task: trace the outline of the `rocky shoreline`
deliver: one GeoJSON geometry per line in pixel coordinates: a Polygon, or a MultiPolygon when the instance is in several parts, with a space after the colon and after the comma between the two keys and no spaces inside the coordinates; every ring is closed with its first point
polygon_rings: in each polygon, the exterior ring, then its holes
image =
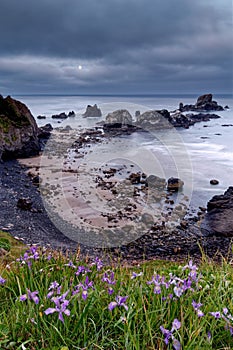
{"type": "Polygon", "coordinates": [[[22,240],[25,244],[37,244],[44,247],[60,250],[64,252],[73,252],[80,250],[82,257],[88,257],[92,259],[97,256],[102,257],[108,260],[111,255],[111,259],[118,261],[119,257],[128,264],[143,260],[157,259],[182,260],[189,256],[198,259],[202,256],[202,249],[208,256],[218,258],[221,256],[232,258],[231,247],[232,235],[222,235],[208,232],[202,230],[202,222],[206,220],[205,208],[199,208],[199,212],[194,215],[188,216],[180,222],[178,226],[171,230],[167,230],[163,223],[152,225],[150,230],[134,241],[116,248],[107,248],[103,249],[86,246],[75,242],[67,237],[52,223],[48,214],[45,209],[38,185],[28,173],[28,169],[15,160],[0,163],[0,176],[1,180],[0,187],[1,212],[0,219],[0,229],[8,232],[18,239],[22,240]],[[20,198],[25,198],[29,199],[31,204],[30,208],[21,208],[17,205],[20,198]]]}
{"type": "MultiPolygon", "coordinates": [[[[133,239],[112,248],[96,248],[85,243],[84,237],[87,231],[79,231],[83,236],[79,244],[63,234],[64,230],[56,228],[45,208],[44,198],[51,198],[51,206],[60,210],[62,206],[61,191],[58,184],[47,183],[42,176],[43,169],[37,164],[38,159],[30,165],[30,158],[24,164],[14,160],[8,160],[0,163],[0,197],[1,203],[0,230],[6,231],[13,235],[27,244],[36,244],[58,250],[75,252],[79,248],[83,257],[110,256],[117,260],[120,256],[126,263],[132,263],[144,259],[170,259],[181,260],[189,256],[200,258],[203,250],[206,254],[212,257],[223,255],[231,257],[231,249],[232,229],[229,233],[219,232],[218,215],[219,206],[224,202],[221,213],[221,219],[225,220],[226,210],[231,211],[226,215],[231,216],[233,195],[231,190],[227,191],[221,198],[212,199],[208,204],[207,213],[205,208],[197,208],[196,213],[191,213],[185,202],[185,195],[176,206],[174,192],[182,193],[183,179],[162,179],[153,174],[149,176],[137,170],[133,164],[117,168],[107,164],[102,168],[91,170],[90,179],[96,184],[94,189],[103,200],[111,203],[115,207],[120,209],[113,215],[103,213],[93,218],[93,208],[89,209],[84,199],[86,194],[76,187],[66,188],[67,193],[72,193],[64,200],[73,210],[74,200],[79,202],[77,214],[82,224],[94,225],[100,232],[101,228],[106,229],[112,229],[116,234],[122,226],[129,237],[131,233],[133,225],[143,230],[139,237],[132,235],[133,239]],[[141,215],[142,210],[146,205],[149,197],[152,205],[159,204],[159,213],[157,221],[147,212],[141,215]],[[170,228],[168,224],[170,220],[178,218],[177,223],[170,228]],[[213,205],[217,201],[217,214],[213,205]],[[152,189],[152,195],[148,193],[148,188],[152,189]],[[80,211],[85,213],[81,218],[80,211]],[[79,193],[84,197],[80,199],[79,193]],[[224,207],[227,201],[228,207],[224,207]]],[[[212,98],[210,94],[199,97],[195,105],[186,106],[180,105],[178,111],[170,112],[165,110],[157,111],[149,111],[141,114],[138,110],[136,124],[127,110],[119,110],[107,115],[105,123],[99,127],[83,131],[77,136],[70,127],[57,129],[52,135],[60,134],[57,141],[54,137],[46,144],[51,132],[51,125],[39,129],[35,125],[32,136],[30,127],[35,124],[29,110],[17,102],[14,111],[15,115],[23,119],[25,112],[29,119],[29,133],[25,139],[26,144],[31,152],[25,156],[36,154],[46,145],[45,157],[48,162],[64,157],[62,169],[50,168],[49,178],[56,182],[58,171],[61,171],[60,177],[74,184],[81,172],[77,168],[80,160],[89,152],[92,145],[103,142],[109,139],[136,131],[176,127],[182,127],[187,128],[197,122],[206,121],[212,118],[219,118],[214,114],[201,112],[212,110],[224,110],[212,98]],[[75,155],[69,161],[67,153],[67,146],[75,155]],[[199,113],[195,114],[182,114],[191,110],[199,113]],[[35,149],[30,147],[40,140],[35,149]],[[71,143],[68,147],[67,140],[71,143]]],[[[23,145],[15,142],[15,138],[11,137],[11,144],[3,147],[3,154],[21,155],[18,150],[23,145]]],[[[95,106],[89,106],[84,117],[88,117],[88,113],[102,112],[95,106]]],[[[3,129],[4,134],[11,131],[3,129]]],[[[1,128],[6,128],[5,123],[1,128]]]]}

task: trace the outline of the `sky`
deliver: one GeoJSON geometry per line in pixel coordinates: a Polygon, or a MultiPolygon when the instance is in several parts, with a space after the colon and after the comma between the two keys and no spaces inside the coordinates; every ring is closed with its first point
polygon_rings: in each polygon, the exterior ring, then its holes
{"type": "Polygon", "coordinates": [[[0,94],[118,94],[215,93],[232,93],[233,85],[233,45],[232,0],[32,0],[0,0],[0,94]]]}

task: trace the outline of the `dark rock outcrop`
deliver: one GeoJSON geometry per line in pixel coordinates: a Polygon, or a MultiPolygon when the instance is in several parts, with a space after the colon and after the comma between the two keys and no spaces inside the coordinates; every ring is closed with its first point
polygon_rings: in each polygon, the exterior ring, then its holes
{"type": "Polygon", "coordinates": [[[27,157],[36,155],[40,152],[40,147],[38,138],[38,134],[39,130],[36,123],[34,118],[29,110],[26,105],[14,99],[9,96],[4,99],[0,94],[0,158],[5,159],[19,157],[27,157]]]}
{"type": "Polygon", "coordinates": [[[168,191],[173,191],[175,192],[181,190],[183,188],[184,182],[178,178],[174,178],[172,177],[168,179],[167,188],[168,191]]]}
{"type": "Polygon", "coordinates": [[[38,114],[37,119],[46,119],[46,116],[44,115],[39,115],[38,114]]]}
{"type": "Polygon", "coordinates": [[[92,105],[94,106],[88,105],[84,114],[83,113],[83,117],[100,117],[102,116],[102,112],[101,112],[100,108],[98,108],[96,104],[92,105]]]}
{"type": "Polygon", "coordinates": [[[204,218],[201,224],[201,228],[202,232],[205,236],[216,236],[229,237],[233,237],[233,187],[229,187],[227,191],[222,195],[216,195],[208,202],[207,207],[207,213],[204,218]]]}
{"type": "Polygon", "coordinates": [[[172,112],[168,118],[169,122],[175,127],[182,127],[187,129],[192,125],[193,125],[198,122],[209,121],[212,119],[217,119],[221,117],[215,114],[205,113],[194,113],[184,114],[178,110],[173,113],[172,112]]]}
{"type": "Polygon", "coordinates": [[[68,115],[64,112],[63,112],[59,114],[52,115],[52,119],[67,119],[68,117],[68,115]]]}
{"type": "Polygon", "coordinates": [[[198,97],[196,102],[195,105],[189,104],[191,105],[183,105],[183,103],[180,103],[179,105],[179,109],[181,112],[190,111],[221,111],[225,109],[217,103],[218,102],[212,100],[213,97],[212,94],[205,94],[198,97]]]}
{"type": "Polygon", "coordinates": [[[49,123],[39,128],[38,133],[38,137],[42,139],[45,139],[49,137],[50,136],[53,129],[52,125],[49,123]]]}
{"type": "Polygon", "coordinates": [[[216,179],[211,179],[210,182],[211,185],[218,185],[219,183],[220,182],[216,179]]]}

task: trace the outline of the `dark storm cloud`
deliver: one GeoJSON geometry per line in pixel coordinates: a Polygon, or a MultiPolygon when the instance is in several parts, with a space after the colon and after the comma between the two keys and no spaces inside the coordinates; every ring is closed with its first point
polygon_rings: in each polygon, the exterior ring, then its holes
{"type": "Polygon", "coordinates": [[[86,90],[91,92],[122,91],[127,92],[127,90],[142,92],[157,91],[161,86],[165,91],[175,89],[177,85],[181,90],[192,89],[192,81],[204,81],[206,87],[227,91],[232,87],[232,24],[231,15],[232,7],[231,0],[198,0],[194,1],[180,0],[62,0],[49,0],[31,1],[1,0],[0,14],[0,90],[12,90],[21,92],[60,91],[81,92],[86,90]],[[77,69],[78,65],[83,65],[82,71],[77,69]]]}

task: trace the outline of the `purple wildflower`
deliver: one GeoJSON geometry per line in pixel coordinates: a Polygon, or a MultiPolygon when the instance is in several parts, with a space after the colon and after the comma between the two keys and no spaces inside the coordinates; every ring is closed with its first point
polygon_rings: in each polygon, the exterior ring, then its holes
{"type": "Polygon", "coordinates": [[[210,341],[212,337],[211,332],[209,330],[207,333],[207,339],[210,341]]]}
{"type": "Polygon", "coordinates": [[[71,267],[72,268],[76,268],[76,267],[71,260],[70,262],[69,260],[69,263],[64,265],[65,266],[71,267]]]}
{"type": "Polygon", "coordinates": [[[167,346],[172,335],[172,332],[166,329],[162,326],[160,326],[160,329],[164,336],[165,336],[164,341],[167,346]]]}
{"type": "Polygon", "coordinates": [[[114,272],[112,271],[108,271],[110,272],[105,272],[103,278],[102,276],[102,281],[108,283],[106,284],[114,285],[116,282],[114,278],[114,272]]]}
{"type": "Polygon", "coordinates": [[[110,287],[109,289],[108,287],[108,294],[111,295],[114,293],[114,289],[110,287]]]}
{"type": "Polygon", "coordinates": [[[22,301],[26,301],[27,299],[27,294],[24,294],[20,296],[19,300],[22,301]]]}
{"type": "Polygon", "coordinates": [[[172,336],[173,348],[176,350],[181,350],[181,345],[179,341],[175,338],[173,337],[175,336],[172,336]]]}
{"type": "Polygon", "coordinates": [[[116,301],[111,302],[108,306],[108,308],[111,312],[115,307],[120,306],[118,307],[122,306],[124,307],[126,311],[128,311],[128,307],[125,303],[128,297],[129,296],[122,297],[118,295],[115,299],[116,301]]]}
{"type": "Polygon", "coordinates": [[[174,294],[178,297],[180,297],[183,293],[183,288],[179,286],[175,286],[173,292],[174,290],[174,294]]]}
{"type": "Polygon", "coordinates": [[[170,339],[172,339],[173,346],[175,350],[181,350],[181,345],[179,341],[173,336],[173,332],[179,330],[181,326],[181,322],[177,319],[174,319],[171,330],[166,329],[162,326],[160,326],[160,329],[163,334],[165,338],[164,339],[165,344],[168,345],[170,339]]]}
{"type": "Polygon", "coordinates": [[[192,306],[193,306],[195,311],[199,309],[200,309],[200,307],[204,304],[198,303],[196,303],[194,299],[192,302],[192,306]]]}
{"type": "Polygon", "coordinates": [[[47,294],[47,298],[49,299],[56,293],[58,295],[60,295],[61,291],[61,286],[55,281],[53,281],[50,285],[48,291],[49,289],[49,293],[47,294]]]}
{"type": "Polygon", "coordinates": [[[173,324],[172,322],[172,327],[171,331],[172,333],[175,329],[176,330],[180,329],[181,325],[181,323],[178,319],[174,319],[173,324]]]}
{"type": "Polygon", "coordinates": [[[79,276],[81,274],[86,274],[87,272],[91,272],[90,271],[87,267],[83,266],[78,266],[77,271],[75,273],[76,276],[79,276]]]}
{"type": "Polygon", "coordinates": [[[39,297],[36,295],[40,292],[36,291],[32,292],[28,289],[27,290],[27,294],[24,294],[20,296],[19,300],[21,301],[25,301],[26,299],[31,300],[36,304],[40,303],[39,302],[39,297]]]}
{"type": "Polygon", "coordinates": [[[193,299],[192,304],[192,305],[194,309],[197,313],[198,317],[203,317],[204,315],[204,314],[200,309],[203,304],[199,303],[196,303],[193,299]]]}
{"type": "Polygon", "coordinates": [[[57,281],[53,281],[53,283],[52,281],[49,287],[49,290],[54,289],[56,289],[59,285],[57,281]]]}
{"type": "Polygon", "coordinates": [[[97,256],[92,264],[91,262],[91,266],[96,266],[97,270],[100,271],[103,267],[104,265],[101,259],[99,258],[97,256]]]}
{"type": "Polygon", "coordinates": [[[51,314],[55,312],[58,312],[58,317],[60,321],[64,323],[63,313],[64,314],[70,317],[70,310],[68,309],[67,308],[69,304],[69,301],[65,299],[66,300],[60,301],[62,300],[58,297],[59,298],[53,298],[52,300],[55,304],[55,308],[49,308],[44,311],[45,314],[47,315],[51,314]]]}
{"type": "Polygon", "coordinates": [[[221,314],[218,310],[217,312],[210,312],[211,315],[215,317],[215,319],[220,319],[221,318],[221,314]]]}
{"type": "Polygon", "coordinates": [[[93,281],[89,281],[89,277],[87,276],[84,282],[85,283],[80,283],[76,286],[75,286],[73,291],[72,294],[72,295],[76,295],[77,294],[82,290],[82,297],[85,301],[87,299],[88,295],[88,289],[90,289],[90,288],[94,290],[93,281]]]}
{"type": "Polygon", "coordinates": [[[182,269],[184,270],[188,269],[192,271],[198,270],[197,266],[195,264],[194,266],[192,260],[190,260],[187,266],[186,264],[182,269]]]}
{"type": "Polygon", "coordinates": [[[6,279],[4,279],[1,275],[0,278],[0,285],[2,285],[6,283],[6,279]]]}
{"type": "Polygon", "coordinates": [[[202,311],[198,309],[197,312],[197,316],[199,317],[203,317],[205,315],[202,311]]]}
{"type": "Polygon", "coordinates": [[[143,273],[142,272],[138,273],[132,272],[131,279],[134,279],[141,276],[143,273]]]}

